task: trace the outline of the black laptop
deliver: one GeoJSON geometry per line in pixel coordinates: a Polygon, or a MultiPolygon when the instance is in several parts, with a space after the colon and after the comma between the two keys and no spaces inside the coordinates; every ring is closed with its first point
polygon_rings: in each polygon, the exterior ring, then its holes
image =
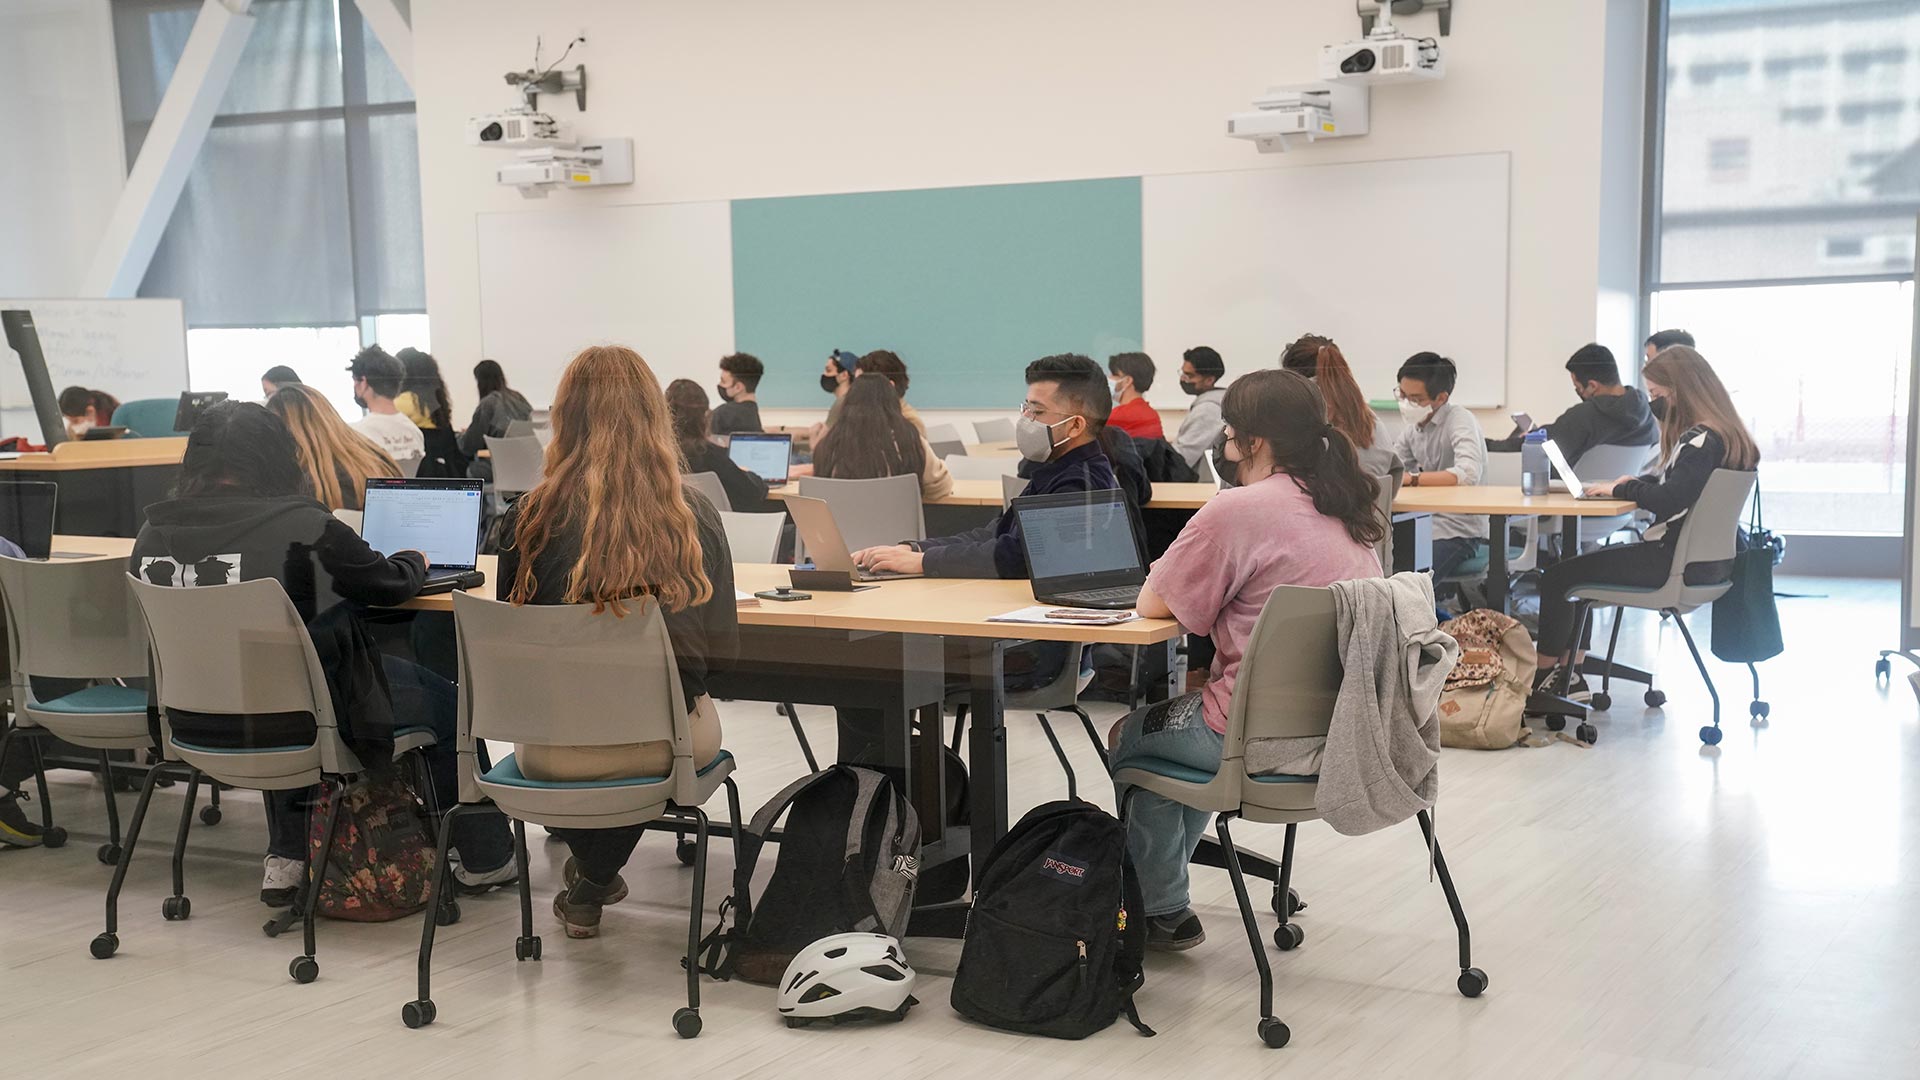
{"type": "Polygon", "coordinates": [[[180,433],[190,432],[204,410],[214,404],[227,399],[229,395],[223,391],[194,392],[188,391],[180,394],[172,429],[180,433]]]}
{"type": "Polygon", "coordinates": [[[1146,578],[1146,564],[1135,517],[1120,490],[1111,489],[1018,497],[1012,500],[1028,562],[1033,595],[1042,604],[1103,609],[1132,609],[1146,578]]]}
{"type": "Polygon", "coordinates": [[[486,579],[477,566],[482,499],[482,480],[458,478],[379,478],[367,479],[361,533],[370,548],[387,555],[406,550],[421,551],[429,561],[428,577],[421,591],[423,595],[477,587],[486,579]]]}
{"type": "Polygon", "coordinates": [[[792,436],[788,434],[736,433],[731,436],[727,449],[730,460],[742,469],[759,477],[771,487],[783,486],[789,479],[792,436]]]}
{"type": "Polygon", "coordinates": [[[57,485],[51,482],[39,481],[0,481],[0,537],[19,548],[25,558],[39,560],[50,559],[57,498],[57,485]]]}

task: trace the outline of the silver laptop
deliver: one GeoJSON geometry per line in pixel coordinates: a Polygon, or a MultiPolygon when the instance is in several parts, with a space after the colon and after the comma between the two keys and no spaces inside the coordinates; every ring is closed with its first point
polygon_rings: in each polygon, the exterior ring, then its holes
{"type": "Polygon", "coordinates": [[[742,469],[759,477],[771,487],[785,485],[789,479],[792,436],[788,434],[743,433],[733,434],[726,445],[730,460],[742,469]]]}
{"type": "Polygon", "coordinates": [[[849,573],[854,581],[869,582],[920,577],[924,575],[867,571],[856,565],[826,501],[815,498],[788,495],[784,503],[794,521],[797,533],[816,569],[849,573]]]}
{"type": "Polygon", "coordinates": [[[1578,478],[1563,452],[1552,439],[1545,439],[1542,445],[1553,469],[1567,486],[1569,492],[1578,500],[1610,500],[1614,497],[1610,495],[1587,495],[1585,488],[1585,484],[1578,478]]]}

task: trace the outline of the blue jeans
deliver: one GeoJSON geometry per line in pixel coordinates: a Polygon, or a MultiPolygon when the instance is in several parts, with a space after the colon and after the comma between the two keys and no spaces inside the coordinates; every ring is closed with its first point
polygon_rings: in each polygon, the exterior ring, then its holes
{"type": "Polygon", "coordinates": [[[1483,539],[1460,537],[1439,538],[1432,541],[1432,574],[1436,584],[1452,575],[1464,563],[1474,556],[1487,542],[1483,539]]]}
{"type": "MultiPolygon", "coordinates": [[[[1147,918],[1179,913],[1189,906],[1188,863],[1209,825],[1211,812],[1193,809],[1146,790],[1136,790],[1127,808],[1129,848],[1142,889],[1147,918]]],[[[1122,720],[1111,762],[1115,772],[1151,758],[1213,772],[1220,768],[1224,738],[1205,723],[1200,695],[1195,692],[1136,710],[1122,720]]],[[[1116,796],[1124,803],[1130,788],[1119,785],[1116,796]]]]}

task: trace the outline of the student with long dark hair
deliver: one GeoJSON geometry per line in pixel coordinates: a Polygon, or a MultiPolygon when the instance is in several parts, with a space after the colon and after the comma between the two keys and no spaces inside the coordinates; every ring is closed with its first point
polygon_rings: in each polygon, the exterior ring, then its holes
{"type": "MultiPolygon", "coordinates": [[[[469,424],[458,439],[461,453],[473,460],[486,445],[485,437],[503,438],[511,422],[531,420],[532,407],[524,396],[509,387],[503,369],[495,360],[483,359],[473,369],[479,399],[469,424]]],[[[484,463],[475,460],[474,468],[484,463]]]]}
{"type": "MultiPolygon", "coordinates": [[[[1139,759],[1172,761],[1211,773],[1220,769],[1229,704],[1248,639],[1271,592],[1279,585],[1323,587],[1338,581],[1381,576],[1375,548],[1386,528],[1375,507],[1378,483],[1360,468],[1348,438],[1328,422],[1321,393],[1312,381],[1295,373],[1268,369],[1243,375],[1226,391],[1222,405],[1229,459],[1236,463],[1241,486],[1224,490],[1199,511],[1152,569],[1136,608],[1146,618],[1175,618],[1191,632],[1210,635],[1217,647],[1205,689],[1131,712],[1114,727],[1114,770],[1139,759]]],[[[1149,946],[1170,950],[1188,949],[1205,939],[1201,923],[1189,906],[1187,865],[1212,815],[1139,790],[1130,804],[1129,844],[1143,891],[1149,946]]]]}
{"type": "Polygon", "coordinates": [[[451,423],[451,397],[436,361],[430,354],[408,346],[394,355],[403,368],[402,390],[395,399],[395,407],[421,430],[426,454],[416,475],[424,477],[463,477],[467,475],[467,456],[461,449],[451,423]]]}
{"type": "Polygon", "coordinates": [[[923,500],[936,500],[952,492],[951,475],[923,435],[903,414],[901,401],[892,381],[882,373],[864,372],[854,378],[846,395],[839,421],[813,449],[814,476],[841,479],[865,479],[904,475],[919,476],[923,500]]]}
{"type": "MultiPolygon", "coordinates": [[[[309,477],[287,425],[261,404],[225,401],[204,410],[189,437],[176,498],[149,506],[128,567],[145,581],[185,588],[271,578],[279,581],[309,628],[329,627],[314,640],[330,683],[377,688],[379,664],[391,691],[391,718],[396,726],[429,727],[438,743],[426,752],[440,806],[453,806],[458,799],[455,741],[456,690],[452,684],[409,661],[379,654],[362,633],[363,648],[345,646],[333,620],[354,617],[341,604],[393,606],[415,596],[424,581],[428,563],[418,551],[379,553],[312,496],[309,477]]],[[[270,838],[260,898],[271,906],[292,904],[307,844],[306,791],[266,792],[270,838]]],[[[463,887],[483,890],[516,879],[509,831],[496,815],[477,815],[456,820],[453,843],[462,860],[455,876],[463,887]]],[[[223,720],[194,729],[190,717],[173,717],[176,732],[189,741],[218,747],[233,736],[233,725],[223,720]]],[[[261,717],[255,727],[291,722],[288,739],[312,738],[311,722],[261,717]]],[[[343,735],[351,738],[375,720],[352,715],[341,717],[343,735]]]]}
{"type": "Polygon", "coordinates": [[[58,405],[65,419],[68,437],[78,439],[93,428],[111,426],[113,415],[119,407],[119,401],[107,392],[75,385],[65,388],[58,396],[58,405]]]}
{"type": "Polygon", "coordinates": [[[709,402],[704,389],[690,379],[678,379],[668,384],[664,396],[670,414],[672,430],[686,473],[713,473],[719,480],[732,506],[718,508],[746,512],[761,512],[767,509],[767,486],[764,480],[746,471],[732,461],[728,452],[707,438],[710,425],[709,402]]]}

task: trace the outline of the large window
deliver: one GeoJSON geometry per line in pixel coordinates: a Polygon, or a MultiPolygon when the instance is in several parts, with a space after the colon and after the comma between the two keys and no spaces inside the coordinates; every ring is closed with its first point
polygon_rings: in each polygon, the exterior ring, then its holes
{"type": "MultiPolygon", "coordinates": [[[[261,371],[285,363],[338,401],[352,405],[342,368],[362,342],[426,346],[417,144],[412,93],[351,0],[254,0],[255,26],[139,292],[143,296],[179,297],[185,302],[192,387],[257,399],[261,371]]],[[[114,24],[129,163],[136,159],[201,6],[198,0],[114,0],[114,24]]]]}
{"type": "Polygon", "coordinates": [[[1769,525],[1799,532],[1900,533],[1902,523],[1906,394],[1916,214],[1920,214],[1920,0],[1665,0],[1659,167],[1653,188],[1654,247],[1650,253],[1653,328],[1688,328],[1726,382],[1760,443],[1769,525]]]}

